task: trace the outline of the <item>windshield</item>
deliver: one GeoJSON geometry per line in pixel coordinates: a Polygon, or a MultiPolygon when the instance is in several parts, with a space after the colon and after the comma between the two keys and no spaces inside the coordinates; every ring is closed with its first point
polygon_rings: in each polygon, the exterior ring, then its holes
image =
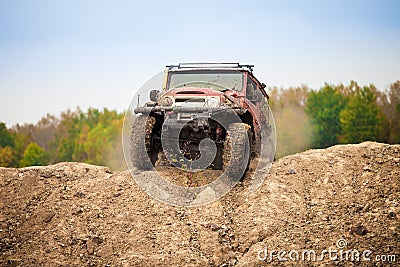
{"type": "Polygon", "coordinates": [[[242,89],[243,76],[241,72],[237,71],[199,71],[193,72],[195,71],[186,72],[180,71],[178,72],[171,72],[169,79],[168,89],[171,89],[181,87],[205,87],[220,91],[227,90],[232,90],[241,91],[242,89]]]}

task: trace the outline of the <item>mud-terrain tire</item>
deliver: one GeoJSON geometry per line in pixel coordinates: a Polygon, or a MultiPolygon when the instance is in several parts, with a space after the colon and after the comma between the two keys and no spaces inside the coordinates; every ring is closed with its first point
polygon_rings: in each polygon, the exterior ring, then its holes
{"type": "Polygon", "coordinates": [[[224,144],[223,155],[222,154],[223,160],[224,171],[227,176],[233,180],[240,180],[244,175],[249,165],[251,148],[250,141],[250,131],[251,127],[247,124],[243,123],[234,123],[229,126],[225,140],[224,144]]]}
{"type": "Polygon", "coordinates": [[[150,159],[152,150],[152,133],[156,120],[153,116],[142,115],[135,118],[132,128],[130,143],[131,151],[130,149],[132,163],[133,167],[135,167],[140,170],[150,170],[154,167],[150,159]]]}

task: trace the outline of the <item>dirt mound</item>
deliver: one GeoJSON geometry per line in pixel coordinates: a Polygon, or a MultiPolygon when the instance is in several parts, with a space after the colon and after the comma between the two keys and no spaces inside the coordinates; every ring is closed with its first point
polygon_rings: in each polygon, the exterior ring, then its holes
{"type": "MultiPolygon", "coordinates": [[[[312,150],[282,158],[273,164],[271,171],[261,187],[255,193],[249,193],[245,184],[239,184],[225,197],[209,205],[192,208],[173,207],[156,201],[141,191],[127,172],[112,172],[107,168],[78,163],[62,163],[50,166],[15,169],[0,168],[0,266],[7,266],[162,266],[233,266],[258,266],[263,264],[280,265],[350,265],[343,259],[330,260],[327,255],[319,261],[322,250],[343,248],[361,251],[370,250],[369,258],[375,262],[377,256],[396,256],[399,263],[400,223],[400,146],[368,142],[363,144],[337,146],[322,150],[312,150]],[[273,250],[286,250],[284,263],[279,261],[277,251],[269,264],[269,253],[273,250]],[[317,252],[317,259],[301,260],[305,249],[317,252]]],[[[366,261],[353,262],[356,266],[378,264],[366,261]]]]}

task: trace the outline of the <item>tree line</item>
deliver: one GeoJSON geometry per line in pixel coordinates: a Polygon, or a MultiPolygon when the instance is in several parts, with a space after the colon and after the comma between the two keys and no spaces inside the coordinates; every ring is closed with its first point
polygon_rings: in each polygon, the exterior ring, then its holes
{"type": "Polygon", "coordinates": [[[16,125],[7,130],[5,123],[0,123],[0,166],[9,167],[22,167],[36,165],[46,165],[59,162],[70,161],[82,162],[91,164],[108,166],[114,169],[123,169],[125,165],[122,153],[121,137],[124,114],[106,109],[100,110],[91,108],[84,112],[79,108],[74,111],[69,110],[61,113],[59,117],[48,114],[35,124],[16,125]]]}
{"type": "Polygon", "coordinates": [[[271,95],[271,108],[275,117],[277,132],[277,158],[312,148],[325,148],[336,144],[359,143],[365,141],[374,141],[388,143],[400,143],[400,81],[393,82],[386,91],[379,91],[373,84],[361,86],[352,80],[348,85],[339,84],[339,85],[326,84],[318,90],[312,90],[306,86],[284,89],[273,88],[271,95]]]}
{"type": "MultiPolygon", "coordinates": [[[[312,148],[325,148],[336,144],[357,143],[364,141],[375,141],[389,143],[400,143],[400,81],[393,82],[386,91],[380,91],[373,85],[361,86],[352,80],[348,85],[338,85],[326,84],[318,90],[313,90],[306,86],[287,88],[273,88],[269,91],[270,97],[270,103],[275,119],[277,131],[277,158],[312,148]]],[[[101,110],[90,108],[84,112],[79,108],[74,111],[69,110],[57,116],[48,114],[35,124],[15,125],[8,129],[5,124],[0,122],[0,166],[7,167],[22,167],[36,165],[44,165],[66,161],[75,161],[98,165],[104,165],[117,170],[125,169],[125,164],[122,152],[122,144],[121,137],[124,114],[106,109],[101,110]]]]}

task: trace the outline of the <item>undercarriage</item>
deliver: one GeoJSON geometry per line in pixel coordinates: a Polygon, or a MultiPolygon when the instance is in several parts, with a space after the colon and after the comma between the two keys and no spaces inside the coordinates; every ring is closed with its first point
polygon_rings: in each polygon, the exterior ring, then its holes
{"type": "Polygon", "coordinates": [[[224,122],[230,120],[229,116],[221,119],[221,114],[197,114],[193,120],[193,113],[177,113],[165,115],[154,113],[147,115],[144,114],[137,117],[133,127],[131,137],[132,157],[134,164],[137,168],[149,170],[154,166],[165,165],[171,165],[181,168],[191,170],[209,168],[231,172],[233,176],[243,175],[243,166],[248,167],[251,155],[252,137],[251,126],[240,121],[232,123],[225,127],[219,122],[224,122]],[[203,166],[199,166],[199,162],[203,162],[203,166]],[[210,163],[205,167],[204,162],[210,163]]]}

